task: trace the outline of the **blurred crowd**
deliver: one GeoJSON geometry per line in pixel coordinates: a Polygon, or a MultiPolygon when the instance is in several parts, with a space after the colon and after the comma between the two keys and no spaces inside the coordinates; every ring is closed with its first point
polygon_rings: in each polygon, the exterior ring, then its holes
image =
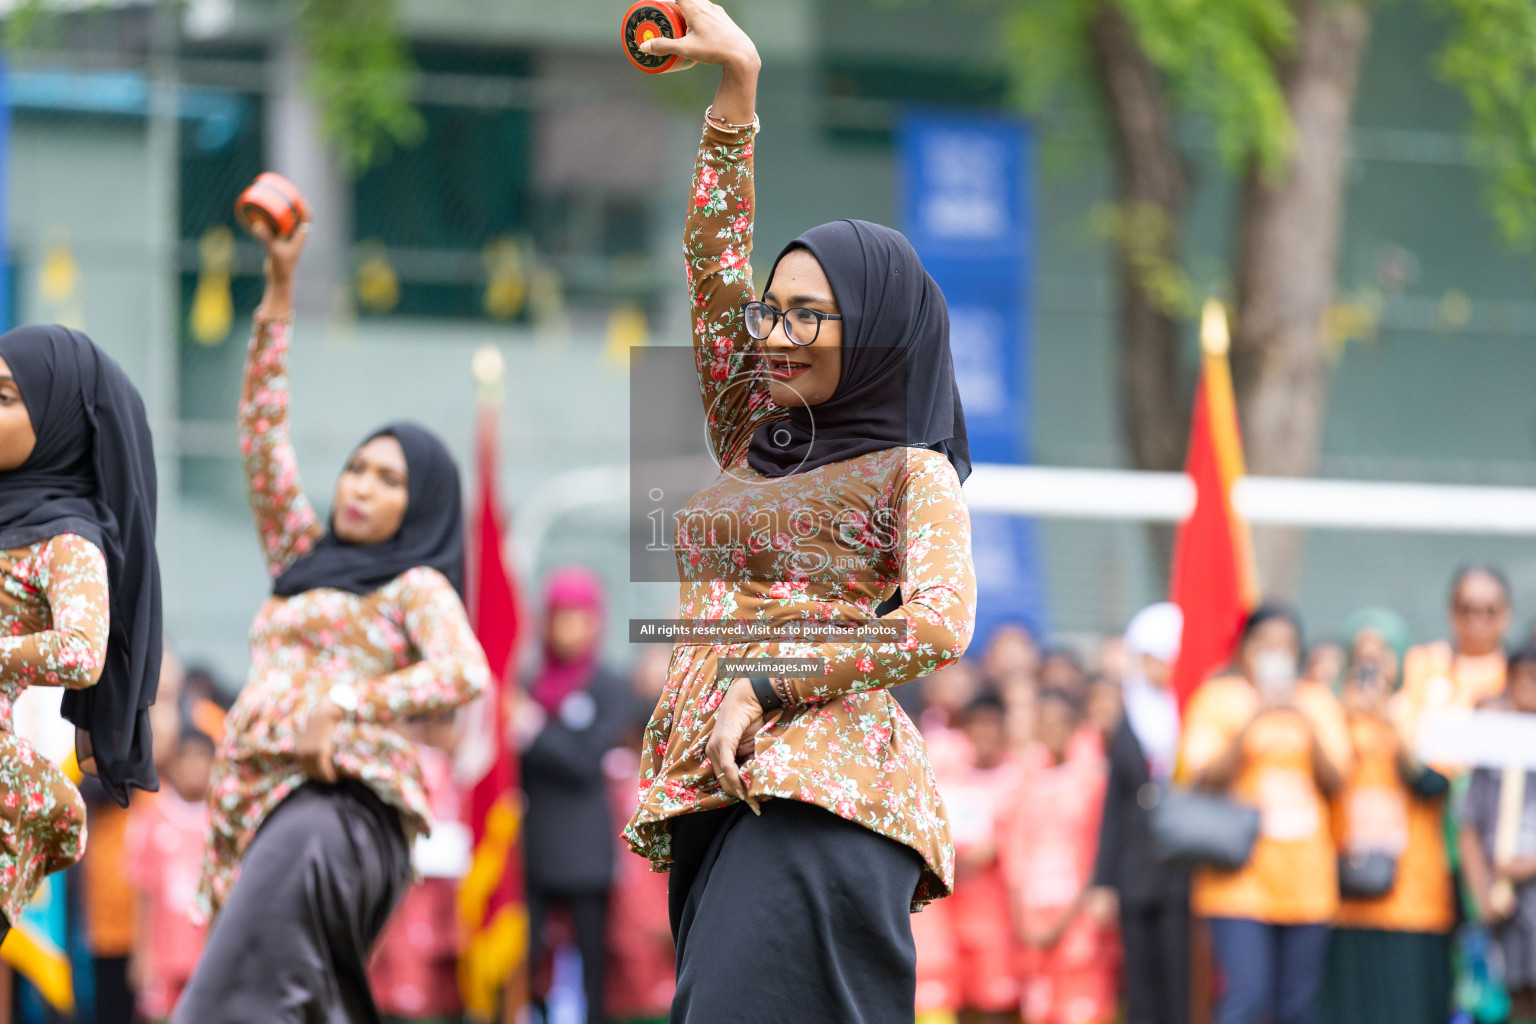
{"type": "MultiPolygon", "coordinates": [[[[1168,687],[1183,627],[1178,607],[1156,604],[1092,647],[1045,644],[1023,624],[1001,625],[963,660],[893,692],[921,730],[949,815],[958,863],[955,893],[914,916],[918,1024],[1108,1024],[1375,1022],[1536,1020],[1536,786],[1508,786],[1499,767],[1425,766],[1414,755],[1413,733],[1428,710],[1493,707],[1536,716],[1536,645],[1505,646],[1516,612],[1500,571],[1478,566],[1458,573],[1450,586],[1448,639],[1415,643],[1403,619],[1384,608],[1366,609],[1309,644],[1294,611],[1267,605],[1249,615],[1235,660],[1181,702],[1168,687]],[[1154,853],[1150,814],[1165,793],[1221,794],[1260,809],[1257,836],[1243,866],[1225,869],[1162,862],[1154,853]]],[[[665,1021],[674,983],[665,879],[623,848],[617,832],[633,810],[642,731],[665,686],[669,647],[644,646],[627,677],[603,667],[604,592],[596,574],[573,566],[553,572],[542,596],[539,660],[509,726],[521,757],[532,998],[549,1019],[630,1022],[665,1021]]],[[[213,677],[168,657],[153,715],[162,791],[137,797],[128,811],[96,794],[79,900],[94,968],[95,1021],[164,1021],[196,962],[203,936],[188,917],[202,860],[209,772],[227,705],[213,677]]],[[[423,876],[396,911],[371,963],[378,1003],[392,1021],[457,1021],[455,879],[421,864],[423,876]]],[[[451,771],[456,725],[451,717],[411,723],[439,821],[459,820],[461,797],[451,771]]]]}

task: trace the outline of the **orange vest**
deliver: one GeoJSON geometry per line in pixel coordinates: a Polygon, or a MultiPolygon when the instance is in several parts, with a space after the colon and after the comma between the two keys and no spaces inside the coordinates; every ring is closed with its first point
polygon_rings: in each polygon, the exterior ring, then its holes
{"type": "Polygon", "coordinates": [[[1443,829],[1444,799],[1425,800],[1414,797],[1399,775],[1397,760],[1400,739],[1394,728],[1370,716],[1351,715],[1348,722],[1355,753],[1355,768],[1335,807],[1335,829],[1343,850],[1380,850],[1398,856],[1396,882],[1390,893],[1373,900],[1342,900],[1335,922],[1338,927],[1437,933],[1449,932],[1455,919],[1452,884],[1443,829]]]}
{"type": "MultiPolygon", "coordinates": [[[[1227,794],[1234,800],[1260,808],[1261,830],[1248,863],[1238,871],[1198,870],[1193,881],[1192,909],[1199,916],[1243,918],[1278,924],[1326,923],[1332,920],[1337,910],[1337,854],[1327,801],[1316,785],[1312,771],[1310,735],[1315,732],[1327,756],[1347,776],[1350,770],[1351,747],[1343,709],[1330,690],[1319,684],[1307,681],[1298,684],[1293,698],[1298,712],[1273,712],[1258,718],[1243,739],[1243,763],[1227,794]]],[[[1195,692],[1186,711],[1180,758],[1181,774],[1191,777],[1220,756],[1260,709],[1260,698],[1253,686],[1239,676],[1210,679],[1195,692]]]]}

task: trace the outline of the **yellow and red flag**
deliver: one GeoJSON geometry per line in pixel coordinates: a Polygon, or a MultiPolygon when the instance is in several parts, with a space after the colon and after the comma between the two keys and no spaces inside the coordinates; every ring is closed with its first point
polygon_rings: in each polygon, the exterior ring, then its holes
{"type": "Polygon", "coordinates": [[[1202,369],[1194,400],[1186,470],[1196,489],[1194,511],[1180,526],[1175,543],[1170,598],[1183,612],[1183,639],[1173,674],[1173,688],[1182,706],[1207,676],[1228,662],[1234,652],[1245,617],[1259,601],[1248,525],[1233,511],[1232,486],[1246,473],[1231,375],[1227,359],[1229,340],[1225,308],[1214,298],[1205,304],[1201,328],[1202,369]]]}
{"type": "Polygon", "coordinates": [[[457,772],[469,788],[467,804],[473,847],[469,869],[460,886],[458,905],[463,938],[459,967],[460,990],[466,1012],[472,1020],[483,1021],[518,1019],[527,1003],[528,927],[523,873],[518,762],[507,741],[506,707],[512,696],[511,673],[515,670],[519,617],[514,581],[503,556],[503,523],[496,487],[496,435],[499,416],[500,356],[493,348],[476,354],[475,373],[481,387],[477,419],[477,502],[473,513],[468,558],[468,613],[491,670],[491,681],[469,715],[457,759],[457,772]]]}

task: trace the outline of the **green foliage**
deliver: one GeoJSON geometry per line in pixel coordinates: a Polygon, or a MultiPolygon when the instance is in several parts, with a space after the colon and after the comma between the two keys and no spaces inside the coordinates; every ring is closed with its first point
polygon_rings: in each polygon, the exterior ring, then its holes
{"type": "Polygon", "coordinates": [[[4,45],[8,48],[16,48],[27,45],[37,38],[43,19],[47,12],[45,0],[21,0],[5,20],[4,45]]]}
{"type": "Polygon", "coordinates": [[[1091,21],[1102,3],[1115,3],[1131,25],[1143,52],[1164,77],[1177,108],[1211,118],[1219,151],[1229,166],[1236,167],[1255,157],[1269,171],[1279,171],[1291,144],[1292,131],[1276,64],[1292,46],[1295,26],[1288,0],[1017,0],[1005,20],[1005,40],[1014,58],[1020,96],[1027,108],[1038,109],[1061,86],[1088,80],[1088,46],[1091,21]]]}
{"type": "Polygon", "coordinates": [[[411,102],[412,78],[416,70],[400,34],[393,0],[300,0],[298,27],[314,61],[307,86],[322,111],[322,129],[355,174],[386,157],[394,147],[415,145],[425,134],[424,120],[411,102]]]}
{"type": "Polygon", "coordinates": [[[1524,249],[1536,248],[1536,5],[1529,0],[1435,0],[1436,5],[1456,18],[1452,34],[1439,60],[1443,76],[1462,91],[1470,106],[1470,141],[1485,174],[1487,202],[1505,238],[1524,249]]]}
{"type": "Polygon", "coordinates": [[[1128,260],[1137,285],[1146,293],[1155,307],[1169,317],[1186,318],[1193,316],[1199,307],[1196,290],[1183,268],[1167,256],[1176,228],[1167,210],[1157,203],[1104,204],[1093,211],[1092,222],[1097,233],[1114,241],[1128,260]]]}
{"type": "Polygon", "coordinates": [[[1209,116],[1214,124],[1218,149],[1230,167],[1254,156],[1266,170],[1279,171],[1291,144],[1291,124],[1275,63],[1292,45],[1295,24],[1288,0],[1117,0],[1134,27],[1147,56],[1168,78],[1187,109],[1209,116]]]}
{"type": "Polygon", "coordinates": [[[1088,55],[1089,28],[1092,15],[1100,0],[1016,0],[1014,8],[1003,17],[1003,43],[1010,60],[1016,91],[1023,106],[1032,112],[1039,111],[1064,88],[1084,89],[1091,80],[1088,55]]]}

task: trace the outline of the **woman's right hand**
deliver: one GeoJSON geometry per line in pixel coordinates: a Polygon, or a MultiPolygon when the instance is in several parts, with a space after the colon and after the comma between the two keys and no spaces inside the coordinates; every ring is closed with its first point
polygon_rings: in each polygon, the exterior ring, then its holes
{"type": "Polygon", "coordinates": [[[653,55],[676,55],[682,58],[725,67],[744,66],[755,69],[761,64],[753,41],[730,17],[722,7],[707,0],[678,0],[688,25],[687,34],[675,39],[657,36],[640,44],[640,50],[653,55]]]}
{"type": "Polygon", "coordinates": [[[277,236],[265,221],[256,218],[249,229],[265,249],[264,269],[267,285],[258,315],[269,318],[285,315],[292,309],[292,284],[295,270],[307,240],[310,226],[308,221],[301,222],[290,236],[277,236]]]}
{"type": "Polygon", "coordinates": [[[723,73],[712,107],[714,116],[729,124],[748,124],[754,121],[756,83],[761,61],[755,46],[750,38],[719,5],[705,0],[677,0],[688,24],[688,32],[680,38],[655,37],[639,45],[644,52],[662,56],[671,55],[723,67],[723,73]]]}

